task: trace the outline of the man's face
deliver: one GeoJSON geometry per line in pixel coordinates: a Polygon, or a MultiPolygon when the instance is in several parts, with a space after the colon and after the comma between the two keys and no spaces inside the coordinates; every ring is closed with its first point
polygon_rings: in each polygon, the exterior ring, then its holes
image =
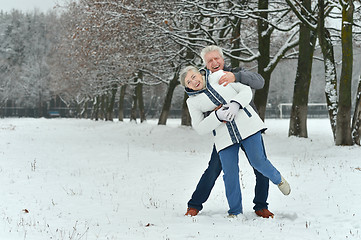
{"type": "Polygon", "coordinates": [[[212,51],[205,54],[204,59],[205,60],[207,69],[208,69],[212,72],[215,72],[219,70],[223,70],[224,66],[224,60],[221,56],[218,51],[214,50],[216,51],[212,51]]]}

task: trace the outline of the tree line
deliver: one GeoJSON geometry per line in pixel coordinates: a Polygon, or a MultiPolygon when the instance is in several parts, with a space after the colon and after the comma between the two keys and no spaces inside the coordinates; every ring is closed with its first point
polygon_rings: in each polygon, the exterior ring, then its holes
{"type": "MultiPolygon", "coordinates": [[[[23,14],[19,12],[0,13],[0,63],[0,102],[3,106],[10,100],[28,106],[41,106],[56,96],[69,106],[77,106],[79,117],[89,117],[96,119],[114,120],[114,107],[117,107],[118,119],[122,122],[126,92],[130,92],[132,108],[131,119],[136,121],[138,114],[142,122],[146,119],[144,97],[164,95],[159,118],[158,124],[166,124],[171,107],[175,88],[179,85],[178,74],[183,65],[192,65],[203,67],[199,54],[202,48],[211,44],[219,45],[224,49],[225,57],[232,67],[244,66],[261,74],[265,80],[264,88],[256,91],[254,99],[260,115],[264,120],[268,98],[272,74],[281,61],[288,59],[297,59],[289,132],[290,136],[307,137],[307,113],[313,61],[317,59],[324,62],[325,94],[331,127],[336,145],[360,144],[361,126],[361,84],[359,84],[356,99],[352,99],[351,88],[353,68],[353,46],[360,43],[360,2],[351,0],[291,0],[279,1],[263,0],[219,1],[201,0],[197,1],[123,0],[78,0],[63,6],[61,12],[23,14]],[[337,60],[334,53],[335,46],[342,47],[341,74],[337,74],[337,60]],[[144,93],[144,86],[168,86],[154,91],[144,93]],[[90,117],[86,113],[88,108],[92,109],[90,117]],[[351,116],[351,105],[355,107],[351,116]],[[319,49],[321,54],[314,54],[319,49]]],[[[190,125],[190,118],[185,102],[187,95],[183,95],[182,125],[190,125]]]]}

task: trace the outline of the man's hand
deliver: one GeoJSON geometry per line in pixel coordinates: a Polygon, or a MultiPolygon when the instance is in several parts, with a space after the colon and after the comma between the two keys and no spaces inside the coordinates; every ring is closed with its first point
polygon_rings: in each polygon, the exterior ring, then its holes
{"type": "Polygon", "coordinates": [[[235,80],[235,76],[232,72],[228,72],[224,71],[225,74],[223,75],[222,76],[219,80],[219,84],[222,85],[223,83],[223,86],[227,86],[230,83],[235,82],[236,78],[235,80]]]}

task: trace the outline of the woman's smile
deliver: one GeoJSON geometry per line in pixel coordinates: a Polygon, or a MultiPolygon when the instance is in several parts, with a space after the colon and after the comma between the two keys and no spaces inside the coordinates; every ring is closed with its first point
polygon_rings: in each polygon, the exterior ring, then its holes
{"type": "Polygon", "coordinates": [[[199,90],[203,89],[205,84],[204,85],[204,81],[203,74],[202,76],[199,72],[195,72],[191,70],[187,73],[187,74],[185,78],[185,86],[193,90],[199,90]]]}

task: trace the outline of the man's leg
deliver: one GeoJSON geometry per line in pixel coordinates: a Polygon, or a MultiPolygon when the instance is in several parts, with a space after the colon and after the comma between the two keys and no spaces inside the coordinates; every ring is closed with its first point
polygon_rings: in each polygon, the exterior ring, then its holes
{"type": "Polygon", "coordinates": [[[213,146],[213,150],[212,152],[210,161],[209,161],[207,169],[206,169],[198,183],[196,189],[193,193],[191,198],[188,203],[188,207],[197,209],[198,211],[202,210],[203,206],[203,203],[206,202],[209,196],[217,178],[222,170],[221,164],[218,153],[217,152],[215,148],[215,146],[213,146]]]}
{"type": "Polygon", "coordinates": [[[256,211],[264,209],[268,209],[268,204],[267,202],[269,190],[269,179],[263,175],[255,169],[254,168],[254,173],[256,177],[255,194],[255,196],[253,202],[255,204],[253,208],[256,211]]]}

